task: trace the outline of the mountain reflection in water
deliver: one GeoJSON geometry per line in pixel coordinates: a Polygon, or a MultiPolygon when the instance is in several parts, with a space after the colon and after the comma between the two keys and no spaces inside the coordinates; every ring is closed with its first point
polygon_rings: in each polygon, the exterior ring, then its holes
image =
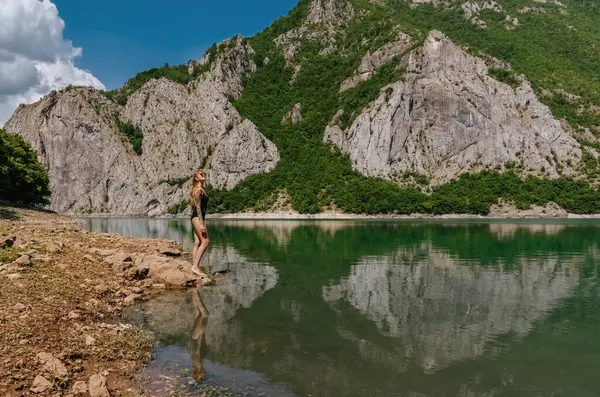
{"type": "MultiPolygon", "coordinates": [[[[205,331],[208,382],[212,378],[233,383],[243,375],[223,375],[223,368],[254,374],[254,387],[265,395],[332,396],[598,396],[600,388],[595,379],[600,367],[600,343],[596,336],[600,321],[598,279],[598,234],[595,222],[565,223],[375,222],[274,222],[214,221],[209,225],[212,244],[203,263],[212,270],[231,269],[223,285],[202,289],[202,298],[211,316],[205,331]]],[[[186,293],[167,295],[127,310],[126,319],[149,328],[158,334],[162,343],[157,363],[175,349],[187,349],[195,312],[190,290],[186,293]]],[[[188,235],[179,231],[168,237],[179,236],[184,245],[188,235]]]]}

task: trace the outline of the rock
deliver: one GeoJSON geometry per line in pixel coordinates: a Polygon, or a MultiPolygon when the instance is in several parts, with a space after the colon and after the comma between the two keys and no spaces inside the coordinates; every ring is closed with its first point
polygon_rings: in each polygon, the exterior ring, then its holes
{"type": "Polygon", "coordinates": [[[522,166],[522,175],[534,174],[554,178],[574,175],[582,156],[580,146],[561,122],[553,117],[548,107],[540,102],[528,82],[523,80],[516,89],[489,76],[485,60],[470,55],[455,45],[439,32],[431,31],[422,48],[411,51],[407,57],[407,73],[405,81],[399,81],[382,89],[379,98],[365,108],[349,128],[343,129],[334,121],[327,127],[324,140],[339,147],[343,153],[348,154],[354,169],[364,175],[400,182],[403,175],[408,172],[425,175],[433,186],[447,182],[466,172],[476,172],[488,169],[503,168],[509,163],[522,166]]]}
{"type": "Polygon", "coordinates": [[[88,390],[91,397],[110,397],[110,394],[108,390],[107,385],[106,379],[103,375],[95,374],[90,377],[89,380],[88,390]]]}
{"type": "Polygon", "coordinates": [[[42,371],[46,372],[56,378],[65,379],[68,375],[68,370],[61,361],[49,353],[42,352],[37,355],[37,359],[43,366],[42,371]]]}
{"type": "Polygon", "coordinates": [[[38,375],[34,380],[31,388],[30,389],[31,392],[36,393],[40,393],[44,392],[52,387],[52,385],[47,379],[42,376],[38,375]]]}
{"type": "Polygon", "coordinates": [[[74,395],[87,395],[88,390],[87,383],[84,381],[76,381],[72,387],[70,392],[74,395]]]}
{"type": "Polygon", "coordinates": [[[126,271],[128,269],[134,266],[132,262],[122,262],[120,263],[116,263],[112,265],[112,269],[114,273],[122,273],[126,271]]]}
{"type": "Polygon", "coordinates": [[[161,283],[156,283],[158,284],[152,284],[152,287],[153,289],[162,290],[166,289],[166,285],[161,283]]]}
{"type": "Polygon", "coordinates": [[[293,109],[288,112],[284,116],[282,120],[282,123],[287,123],[291,122],[292,124],[296,124],[303,120],[302,113],[301,115],[302,110],[301,105],[300,103],[296,103],[293,108],[293,109]]]}
{"type": "Polygon", "coordinates": [[[56,267],[62,270],[66,270],[68,267],[69,266],[63,263],[60,264],[57,264],[56,267]]]}
{"type": "Polygon", "coordinates": [[[91,248],[87,251],[93,254],[97,254],[103,256],[107,256],[112,255],[116,253],[116,250],[114,249],[103,249],[95,248],[91,248]]]}
{"type": "Polygon", "coordinates": [[[192,277],[189,263],[184,261],[172,260],[167,262],[157,263],[150,263],[149,268],[149,277],[153,279],[157,283],[161,283],[169,286],[184,287],[196,279],[192,277]]]}
{"type": "Polygon", "coordinates": [[[13,262],[21,266],[30,266],[31,264],[31,259],[29,255],[22,255],[13,262]]]}
{"type": "Polygon", "coordinates": [[[395,60],[399,60],[401,56],[411,49],[413,43],[410,37],[403,32],[399,32],[394,42],[387,43],[372,53],[367,52],[358,68],[352,76],[342,82],[340,86],[340,93],[354,87],[359,83],[370,79],[374,74],[378,70],[383,66],[395,60]]]}
{"type": "Polygon", "coordinates": [[[21,303],[18,303],[13,306],[14,311],[15,310],[21,312],[25,310],[26,308],[26,306],[25,305],[21,303]]]}
{"type": "Polygon", "coordinates": [[[105,262],[112,265],[117,264],[121,264],[125,262],[133,262],[133,261],[132,257],[128,254],[120,252],[116,254],[109,256],[105,258],[105,262]]]}
{"type": "Polygon", "coordinates": [[[351,4],[343,0],[312,0],[309,5],[308,14],[306,22],[310,24],[323,24],[331,26],[341,26],[346,24],[355,17],[355,11],[351,4]]]}
{"type": "Polygon", "coordinates": [[[47,252],[52,253],[56,253],[60,251],[62,249],[63,245],[62,243],[59,243],[51,241],[43,244],[44,247],[47,252]]]}
{"type": "Polygon", "coordinates": [[[132,306],[140,297],[140,295],[138,294],[130,294],[132,295],[128,295],[123,301],[123,306],[127,307],[128,306],[132,306]]]}
{"type": "Polygon", "coordinates": [[[148,276],[149,272],[149,268],[147,267],[135,267],[128,269],[125,273],[125,277],[129,280],[145,280],[148,276]]]}
{"type": "Polygon", "coordinates": [[[86,346],[91,346],[95,344],[96,343],[96,339],[91,336],[92,335],[87,335],[85,341],[86,346]]]}
{"type": "Polygon", "coordinates": [[[141,294],[143,292],[142,288],[138,287],[133,287],[132,286],[131,291],[136,294],[141,294]]]}
{"type": "Polygon", "coordinates": [[[78,319],[82,316],[76,311],[72,311],[68,313],[68,318],[71,319],[78,319]]]}
{"type": "Polygon", "coordinates": [[[162,249],[160,253],[163,255],[165,255],[171,257],[178,257],[182,255],[182,253],[179,249],[173,248],[164,248],[166,249],[162,249]]]}
{"type": "Polygon", "coordinates": [[[21,279],[22,277],[22,275],[17,273],[12,273],[14,274],[8,274],[7,277],[10,280],[14,280],[21,279]]]}
{"type": "Polygon", "coordinates": [[[16,237],[6,237],[8,238],[4,238],[3,237],[4,241],[0,240],[1,241],[3,241],[0,243],[0,247],[4,249],[9,248],[13,246],[16,240],[16,237]]]}
{"type": "Polygon", "coordinates": [[[100,285],[96,285],[94,288],[95,291],[101,293],[105,293],[110,292],[111,288],[108,285],[104,284],[98,284],[100,285]]]}
{"type": "Polygon", "coordinates": [[[544,218],[568,218],[568,212],[553,202],[549,202],[544,207],[533,205],[530,209],[522,210],[517,209],[514,205],[505,203],[491,205],[490,210],[489,217],[494,218],[531,218],[535,219],[544,218]]]}
{"type": "Polygon", "coordinates": [[[223,137],[212,153],[210,163],[209,178],[213,186],[218,188],[231,189],[249,175],[274,169],[280,158],[276,146],[257,131],[256,126],[247,119],[242,122],[234,125],[231,131],[223,137]]]}

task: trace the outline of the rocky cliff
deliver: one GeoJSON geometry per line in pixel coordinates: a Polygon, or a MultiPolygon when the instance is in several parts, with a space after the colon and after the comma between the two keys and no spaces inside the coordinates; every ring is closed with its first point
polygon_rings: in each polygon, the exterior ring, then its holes
{"type": "Polygon", "coordinates": [[[152,79],[133,93],[123,107],[94,89],[78,88],[54,92],[32,105],[20,106],[6,125],[7,131],[20,134],[37,149],[40,159],[49,171],[52,195],[50,209],[70,213],[92,212],[96,213],[156,215],[185,200],[189,187],[189,178],[197,167],[206,166],[209,170],[209,181],[217,188],[232,188],[248,175],[273,169],[279,160],[277,148],[259,132],[252,122],[240,116],[229,100],[241,96],[243,77],[256,71],[252,56],[253,50],[240,36],[221,44],[225,49],[210,63],[210,68],[197,79],[185,85],[164,78],[152,79]],[[129,125],[142,133],[141,154],[136,154],[118,126],[129,125]]]}
{"type": "Polygon", "coordinates": [[[186,179],[198,166],[206,166],[217,206],[210,210],[229,212],[272,208],[283,193],[297,212],[317,212],[330,209],[352,212],[485,212],[501,198],[509,202],[524,198],[517,182],[513,191],[495,189],[495,182],[480,182],[477,191],[494,187],[497,197],[470,197],[474,187],[457,187],[454,195],[427,196],[465,174],[514,172],[520,177],[532,177],[543,191],[515,204],[520,208],[548,204],[531,199],[539,195],[571,212],[600,212],[600,193],[590,186],[600,183],[600,155],[597,150],[600,127],[600,85],[592,77],[600,60],[589,44],[600,40],[589,28],[594,22],[585,5],[535,1],[425,0],[368,1],[347,0],[301,0],[291,13],[251,39],[236,37],[214,46],[200,59],[178,67],[155,69],[136,76],[114,95],[83,88],[54,92],[35,104],[19,107],[5,128],[31,142],[51,175],[51,208],[64,213],[94,212],[157,215],[184,201],[190,184],[186,179]],[[557,187],[554,182],[572,178],[581,184],[557,187]],[[368,201],[360,195],[366,188],[372,196],[368,201]],[[408,206],[401,197],[414,197],[408,206]],[[576,192],[586,188],[588,196],[576,192]]]}
{"type": "Polygon", "coordinates": [[[333,121],[326,129],[324,141],[333,143],[350,156],[354,168],[365,175],[400,181],[405,173],[415,172],[426,175],[434,185],[446,182],[463,173],[504,167],[508,164],[522,168],[524,174],[545,175],[554,178],[573,175],[582,155],[579,145],[571,135],[568,126],[553,117],[549,109],[539,101],[528,82],[524,80],[514,88],[493,78],[488,72],[489,67],[484,60],[467,54],[438,31],[432,31],[423,45],[405,56],[407,74],[405,80],[396,82],[382,89],[380,96],[365,108],[350,127],[344,130],[333,121]]]}

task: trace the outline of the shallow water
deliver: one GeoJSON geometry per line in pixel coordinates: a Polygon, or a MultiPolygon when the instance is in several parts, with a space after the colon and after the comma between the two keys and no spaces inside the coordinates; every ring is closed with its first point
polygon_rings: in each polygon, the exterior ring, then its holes
{"type": "MultiPolygon", "coordinates": [[[[202,262],[212,270],[231,269],[223,285],[200,290],[200,297],[210,314],[200,343],[194,343],[190,336],[196,317],[195,290],[167,295],[130,309],[125,314],[127,320],[155,331],[162,342],[156,358],[147,370],[151,379],[182,375],[188,392],[202,394],[193,382],[194,367],[203,362],[208,377],[204,385],[229,387],[229,391],[214,395],[315,396],[554,396],[600,396],[600,319],[598,221],[536,223],[425,221],[210,221],[211,245],[202,262]]],[[[191,250],[192,238],[189,220],[107,219],[87,219],[89,230],[174,239],[182,242],[185,250],[191,250]]],[[[158,396],[162,390],[160,384],[150,385],[158,396]]]]}

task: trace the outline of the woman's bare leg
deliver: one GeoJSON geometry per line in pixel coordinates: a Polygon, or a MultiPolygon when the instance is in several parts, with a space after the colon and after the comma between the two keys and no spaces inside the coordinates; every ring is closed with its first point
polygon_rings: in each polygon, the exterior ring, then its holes
{"type": "Polygon", "coordinates": [[[194,243],[192,251],[192,266],[195,262],[195,260],[197,253],[197,252],[200,246],[201,242],[200,238],[199,238],[194,229],[194,234],[193,232],[194,238],[194,243]]]}
{"type": "Polygon", "coordinates": [[[199,218],[196,217],[192,219],[192,223],[196,237],[199,239],[200,243],[195,255],[192,259],[193,260],[192,267],[192,272],[196,274],[201,277],[207,277],[207,275],[199,271],[199,265],[200,261],[209,243],[209,239],[207,231],[203,236],[201,229],[202,224],[199,218]]]}

